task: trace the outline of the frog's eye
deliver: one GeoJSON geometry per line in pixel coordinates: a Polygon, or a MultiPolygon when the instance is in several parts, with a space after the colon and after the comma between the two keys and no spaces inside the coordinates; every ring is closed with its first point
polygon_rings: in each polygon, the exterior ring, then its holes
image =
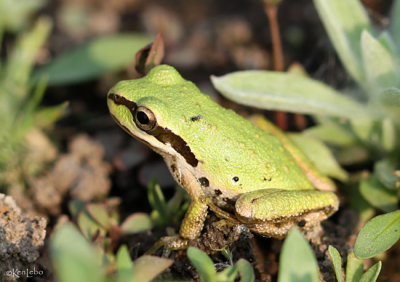
{"type": "Polygon", "coordinates": [[[148,108],[141,106],[139,106],[136,110],[134,115],[134,120],[137,126],[138,127],[144,131],[149,131],[153,129],[156,125],[156,118],[152,111],[151,112],[148,108]]]}

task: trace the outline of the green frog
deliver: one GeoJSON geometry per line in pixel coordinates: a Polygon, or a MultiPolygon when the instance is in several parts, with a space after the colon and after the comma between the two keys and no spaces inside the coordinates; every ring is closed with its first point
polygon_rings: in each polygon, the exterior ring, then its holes
{"type": "Polygon", "coordinates": [[[321,174],[285,134],[269,122],[256,117],[252,122],[225,108],[214,102],[209,96],[204,94],[191,82],[183,78],[172,66],[160,65],[153,68],[145,77],[119,82],[110,90],[107,97],[109,110],[113,118],[128,134],[142,142],[161,155],[177,183],[190,194],[191,202],[181,225],[178,238],[168,245],[171,249],[177,249],[186,245],[188,241],[199,237],[209,208],[219,217],[232,223],[243,225],[253,232],[280,239],[284,238],[293,225],[309,231],[338,210],[339,200],[333,191],[334,185],[331,180],[321,174]]]}

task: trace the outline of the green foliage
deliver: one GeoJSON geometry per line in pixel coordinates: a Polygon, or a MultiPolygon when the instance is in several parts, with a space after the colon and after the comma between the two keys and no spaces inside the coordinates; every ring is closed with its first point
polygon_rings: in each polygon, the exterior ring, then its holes
{"type": "Polygon", "coordinates": [[[28,135],[33,132],[38,132],[42,129],[54,123],[62,114],[65,108],[66,104],[55,107],[40,108],[39,104],[44,94],[47,83],[47,79],[40,79],[35,87],[30,82],[31,72],[33,68],[37,54],[45,41],[51,29],[51,22],[45,18],[39,18],[28,32],[24,28],[29,19],[29,15],[41,6],[44,1],[10,1],[2,0],[0,4],[0,45],[2,39],[1,34],[6,31],[11,32],[18,32],[17,38],[13,47],[9,52],[5,52],[6,56],[0,63],[0,123],[2,127],[0,134],[0,180],[4,183],[10,183],[23,182],[22,176],[32,176],[44,166],[44,162],[36,157],[34,164],[29,158],[30,147],[27,141],[28,135]],[[21,15],[24,19],[13,20],[11,16],[21,15]],[[26,5],[23,9],[21,5],[26,5]]]}
{"type": "Polygon", "coordinates": [[[355,245],[354,251],[356,256],[360,258],[369,258],[374,256],[380,253],[385,251],[398,241],[400,237],[400,210],[390,213],[378,216],[372,219],[363,227],[358,236],[355,245]]]}
{"type": "Polygon", "coordinates": [[[315,80],[296,74],[257,70],[250,70],[248,71],[239,71],[219,77],[212,76],[211,80],[215,88],[228,98],[236,102],[249,106],[265,109],[302,113],[307,114],[324,115],[347,117],[368,117],[370,114],[361,104],[341,94],[335,90],[324,84],[315,80]]]}
{"type": "Polygon", "coordinates": [[[2,33],[1,31],[18,32],[27,27],[27,26],[32,15],[46,4],[46,0],[17,0],[19,1],[11,0],[0,0],[0,34],[2,33]]]}
{"type": "Polygon", "coordinates": [[[340,167],[334,157],[331,151],[325,146],[323,142],[316,138],[304,134],[290,133],[290,138],[299,149],[306,154],[306,155],[315,165],[323,174],[335,178],[339,180],[345,181],[349,178],[347,172],[340,167]]]}
{"type": "Polygon", "coordinates": [[[195,267],[199,274],[202,282],[224,282],[235,281],[238,274],[241,276],[239,281],[243,282],[247,282],[254,281],[255,278],[253,269],[250,263],[243,259],[241,259],[234,265],[229,266],[222,271],[218,273],[211,259],[207,254],[200,250],[194,247],[189,247],[187,251],[187,255],[191,262],[195,267]]]}
{"type": "Polygon", "coordinates": [[[330,245],[328,248],[329,255],[333,264],[334,269],[337,281],[339,282],[343,282],[342,273],[342,260],[340,255],[337,249],[330,245]]]}
{"type": "MultiPolygon", "coordinates": [[[[312,115],[317,125],[296,136],[294,141],[325,174],[344,181],[348,179],[345,172],[340,169],[336,161],[321,152],[332,152],[339,163],[359,166],[368,163],[374,163],[374,169],[367,178],[363,173],[356,174],[359,178],[358,191],[365,201],[350,201],[357,204],[356,209],[365,211],[363,218],[371,215],[368,205],[385,212],[391,212],[398,209],[400,180],[400,80],[400,0],[395,0],[389,28],[378,33],[374,31],[367,13],[360,0],[314,0],[315,6],[334,48],[348,73],[354,79],[354,84],[340,92],[329,86],[306,77],[298,73],[281,73],[269,71],[241,71],[218,77],[212,77],[213,84],[223,95],[239,103],[265,109],[281,110],[312,115]],[[312,137],[324,142],[317,145],[314,139],[305,139],[303,135],[312,137]],[[358,101],[355,97],[362,97],[358,101]]],[[[358,242],[363,242],[362,238],[367,237],[372,241],[369,247],[367,239],[364,244],[358,243],[357,253],[363,257],[372,256],[389,248],[399,237],[394,229],[385,222],[386,218],[377,217],[378,222],[383,221],[385,228],[380,229],[373,219],[361,232],[358,242]]],[[[390,213],[387,220],[397,222],[390,213]]],[[[376,266],[374,272],[378,272],[380,266],[376,266]]]]}
{"type": "Polygon", "coordinates": [[[173,197],[167,202],[161,189],[159,185],[156,180],[152,180],[149,184],[148,189],[148,199],[150,204],[152,208],[151,219],[154,224],[159,226],[174,225],[178,223],[187,209],[189,202],[184,200],[185,194],[181,188],[177,187],[176,191],[173,197]]]}
{"type": "Polygon", "coordinates": [[[151,41],[150,37],[140,34],[119,34],[117,35],[100,37],[93,40],[61,55],[48,64],[37,71],[34,76],[34,80],[38,80],[41,76],[48,76],[50,85],[68,84],[80,82],[95,78],[107,73],[120,70],[134,62],[136,52],[151,41]]]}
{"type": "MultiPolygon", "coordinates": [[[[380,261],[373,266],[369,269],[363,274],[363,261],[356,258],[353,253],[349,253],[347,260],[346,274],[345,281],[348,282],[353,282],[364,281],[375,282],[377,279],[380,272],[381,267],[381,263],[380,261]]],[[[328,251],[332,262],[334,267],[336,277],[338,282],[343,282],[342,271],[342,260],[340,255],[336,248],[329,246],[328,251]]]]}
{"type": "Polygon", "coordinates": [[[73,281],[104,281],[100,265],[101,258],[94,247],[85,239],[73,225],[68,224],[55,231],[52,237],[50,245],[50,250],[53,263],[58,280],[62,282],[73,281]]]}
{"type": "Polygon", "coordinates": [[[360,280],[363,273],[363,261],[355,257],[354,253],[350,252],[347,257],[346,274],[346,282],[357,282],[360,280]]]}
{"type": "Polygon", "coordinates": [[[150,281],[166,270],[174,262],[169,259],[145,255],[132,262],[128,250],[126,246],[121,246],[117,253],[116,257],[112,256],[105,256],[102,249],[92,244],[71,224],[66,224],[58,228],[53,235],[50,242],[50,250],[52,262],[55,270],[57,281],[116,281],[120,282],[125,281],[150,281]],[[110,271],[116,268],[116,272],[110,271]]]}
{"type": "Polygon", "coordinates": [[[381,268],[382,264],[380,260],[379,262],[374,265],[364,273],[361,277],[359,281],[362,282],[375,282],[377,279],[379,275],[381,268]]]}
{"type": "Polygon", "coordinates": [[[317,262],[313,252],[311,248],[306,240],[297,228],[292,228],[284,242],[280,258],[280,266],[278,276],[278,282],[302,281],[306,282],[315,281],[319,281],[319,272],[317,262]]]}

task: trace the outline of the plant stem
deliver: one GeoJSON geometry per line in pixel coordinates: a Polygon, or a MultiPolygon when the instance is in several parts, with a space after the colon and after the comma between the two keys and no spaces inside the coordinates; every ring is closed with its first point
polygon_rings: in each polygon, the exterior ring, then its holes
{"type": "Polygon", "coordinates": [[[264,2],[264,6],[265,12],[269,20],[273,51],[274,66],[274,70],[277,71],[283,71],[284,69],[283,55],[281,42],[280,35],[279,26],[277,18],[278,8],[278,4],[271,4],[267,2],[264,2]]]}

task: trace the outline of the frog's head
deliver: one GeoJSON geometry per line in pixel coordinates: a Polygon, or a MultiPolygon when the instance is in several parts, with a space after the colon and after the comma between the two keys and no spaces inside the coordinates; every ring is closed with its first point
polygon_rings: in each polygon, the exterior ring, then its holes
{"type": "Polygon", "coordinates": [[[150,146],[156,151],[160,153],[165,152],[172,154],[173,153],[168,151],[172,148],[182,154],[187,146],[180,137],[179,132],[178,120],[182,117],[182,112],[187,112],[187,108],[191,108],[190,102],[190,96],[200,92],[194,84],[183,79],[179,73],[172,67],[167,65],[160,65],[153,68],[145,77],[137,79],[122,81],[116,84],[109,92],[107,97],[109,110],[115,121],[126,131],[131,135],[150,146]]]}

